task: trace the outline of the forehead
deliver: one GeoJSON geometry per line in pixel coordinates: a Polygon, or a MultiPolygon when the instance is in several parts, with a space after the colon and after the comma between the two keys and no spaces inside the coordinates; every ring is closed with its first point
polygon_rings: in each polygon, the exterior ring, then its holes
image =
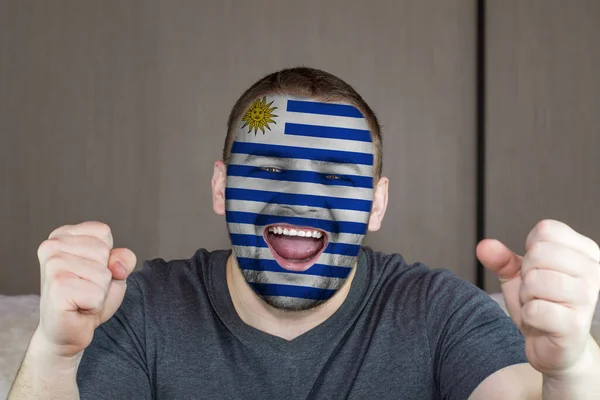
{"type": "Polygon", "coordinates": [[[347,103],[329,103],[319,102],[313,99],[283,95],[264,96],[254,101],[245,111],[238,125],[231,154],[239,160],[242,154],[254,156],[297,159],[362,165],[371,169],[373,164],[373,145],[367,121],[357,108],[347,103]]]}

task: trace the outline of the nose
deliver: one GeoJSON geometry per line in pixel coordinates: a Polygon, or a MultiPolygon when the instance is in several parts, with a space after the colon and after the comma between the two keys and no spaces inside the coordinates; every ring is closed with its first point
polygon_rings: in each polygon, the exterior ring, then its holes
{"type": "Polygon", "coordinates": [[[299,205],[294,205],[280,204],[279,207],[279,212],[281,216],[290,217],[298,217],[311,218],[315,218],[318,212],[316,208],[312,207],[308,207],[299,205]]]}
{"type": "Polygon", "coordinates": [[[285,197],[291,197],[294,204],[282,204],[281,207],[285,212],[292,213],[292,215],[310,218],[320,218],[320,216],[328,210],[328,206],[325,200],[326,193],[320,189],[319,185],[302,182],[286,182],[285,187],[282,187],[282,191],[289,195],[285,197]]]}

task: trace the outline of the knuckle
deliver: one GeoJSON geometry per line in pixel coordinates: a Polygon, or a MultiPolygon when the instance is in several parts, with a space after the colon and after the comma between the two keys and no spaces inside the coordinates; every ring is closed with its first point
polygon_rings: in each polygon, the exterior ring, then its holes
{"type": "Polygon", "coordinates": [[[60,253],[51,255],[47,259],[44,267],[46,276],[51,277],[55,277],[63,270],[65,265],[67,261],[64,255],[60,253]]]}
{"type": "Polygon", "coordinates": [[[598,243],[594,241],[592,241],[592,246],[591,244],[592,250],[592,259],[597,262],[600,262],[600,247],[598,243]]]}
{"type": "Polygon", "coordinates": [[[540,313],[539,310],[540,308],[537,300],[532,300],[524,304],[522,310],[522,318],[525,323],[530,324],[537,319],[540,313]]]}
{"type": "Polygon", "coordinates": [[[90,289],[89,296],[89,303],[92,309],[99,310],[103,307],[105,300],[106,296],[106,292],[101,288],[97,285],[93,285],[90,289]]]}
{"type": "Polygon", "coordinates": [[[523,280],[523,285],[529,288],[530,288],[536,284],[538,280],[540,271],[539,270],[534,268],[529,271],[524,275],[523,280]]]}
{"type": "Polygon", "coordinates": [[[579,313],[573,318],[572,318],[570,323],[568,324],[564,324],[569,327],[571,332],[583,332],[590,329],[589,328],[590,323],[589,318],[586,318],[586,315],[582,314],[583,313],[579,313]]]}
{"type": "Polygon", "coordinates": [[[585,287],[575,291],[581,296],[581,300],[586,304],[592,305],[593,306],[597,304],[598,304],[599,298],[599,293],[597,289],[593,286],[588,284],[585,287]]]}
{"type": "Polygon", "coordinates": [[[59,247],[59,240],[57,239],[47,239],[42,242],[38,248],[37,253],[40,260],[46,256],[47,256],[58,249],[59,247]]]}
{"type": "Polygon", "coordinates": [[[111,228],[107,224],[100,222],[95,222],[95,227],[94,231],[96,232],[97,237],[105,243],[107,249],[110,250],[113,244],[113,238],[111,228]]]}
{"type": "Polygon", "coordinates": [[[105,223],[96,221],[97,222],[93,222],[94,226],[94,228],[98,233],[100,235],[104,236],[111,235],[111,230],[109,226],[105,223]]]}
{"type": "Polygon", "coordinates": [[[99,271],[100,283],[102,287],[108,287],[112,280],[112,275],[111,271],[107,268],[103,266],[99,269],[99,271]]]}
{"type": "Polygon", "coordinates": [[[62,234],[72,228],[72,225],[63,225],[53,230],[48,237],[50,239],[51,239],[62,234]]]}
{"type": "Polygon", "coordinates": [[[545,242],[541,241],[536,241],[531,245],[527,254],[531,260],[537,260],[547,251],[547,247],[545,242]]]}
{"type": "Polygon", "coordinates": [[[541,220],[535,225],[534,230],[537,238],[542,239],[549,237],[549,234],[553,228],[554,224],[554,221],[549,219],[545,219],[541,220]]]}
{"type": "Polygon", "coordinates": [[[90,247],[93,255],[97,256],[99,261],[105,262],[109,260],[111,249],[107,243],[100,239],[94,239],[90,247]]]}

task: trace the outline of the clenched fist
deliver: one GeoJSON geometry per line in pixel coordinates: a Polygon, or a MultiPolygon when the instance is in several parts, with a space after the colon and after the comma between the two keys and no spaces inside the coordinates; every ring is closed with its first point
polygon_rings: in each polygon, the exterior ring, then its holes
{"type": "Polygon", "coordinates": [[[526,253],[522,257],[513,252],[500,242],[491,240],[482,241],[477,248],[477,254],[481,262],[500,278],[504,298],[510,315],[525,337],[527,356],[530,364],[546,377],[564,378],[568,375],[580,375],[582,370],[590,370],[588,361],[597,345],[589,332],[600,289],[600,247],[592,240],[578,233],[564,223],[553,220],[543,220],[529,234],[525,243],[526,253]]]}
{"type": "Polygon", "coordinates": [[[63,226],[52,232],[47,240],[40,245],[38,252],[41,270],[41,289],[40,322],[35,335],[49,348],[45,349],[59,356],[67,357],[76,356],[90,344],[95,329],[113,315],[122,303],[126,288],[126,278],[135,267],[136,258],[132,251],[125,249],[113,249],[113,240],[111,230],[107,225],[97,222],[85,222],[80,224],[63,226]]]}

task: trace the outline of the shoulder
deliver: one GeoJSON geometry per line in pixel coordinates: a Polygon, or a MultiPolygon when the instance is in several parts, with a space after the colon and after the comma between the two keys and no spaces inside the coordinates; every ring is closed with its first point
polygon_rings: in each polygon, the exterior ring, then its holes
{"type": "Polygon", "coordinates": [[[205,249],[198,249],[192,257],[185,259],[178,259],[166,260],[162,258],[157,258],[149,260],[145,260],[140,268],[135,270],[128,279],[144,286],[154,286],[158,284],[164,286],[165,284],[179,282],[183,277],[193,281],[205,280],[207,271],[210,264],[214,262],[218,262],[219,258],[226,260],[226,255],[227,251],[221,250],[213,251],[209,251],[205,249]]]}
{"type": "Polygon", "coordinates": [[[376,252],[369,248],[365,248],[365,254],[368,260],[368,266],[371,270],[373,280],[380,286],[392,286],[403,291],[407,290],[422,293],[418,300],[433,300],[439,297],[444,297],[454,293],[481,296],[486,294],[470,282],[462,279],[447,269],[434,269],[421,262],[407,263],[401,254],[376,252]]]}
{"type": "Polygon", "coordinates": [[[491,315],[495,317],[503,317],[504,313],[495,301],[486,293],[472,283],[461,278],[448,269],[434,269],[421,262],[409,263],[399,254],[390,254],[375,252],[366,247],[365,253],[369,261],[368,266],[371,270],[372,278],[372,293],[377,297],[382,297],[386,299],[386,303],[396,304],[396,309],[403,312],[411,311],[421,319],[425,318],[431,323],[442,322],[439,320],[464,313],[468,313],[476,309],[478,314],[491,311],[491,315]]]}
{"type": "Polygon", "coordinates": [[[209,279],[209,272],[212,267],[217,268],[221,263],[224,268],[229,252],[224,250],[210,251],[200,248],[192,257],[185,259],[174,259],[168,261],[160,258],[144,261],[143,265],[128,277],[128,293],[143,297],[146,304],[149,300],[159,302],[189,299],[196,297],[198,292],[206,292],[206,286],[209,279]]]}

